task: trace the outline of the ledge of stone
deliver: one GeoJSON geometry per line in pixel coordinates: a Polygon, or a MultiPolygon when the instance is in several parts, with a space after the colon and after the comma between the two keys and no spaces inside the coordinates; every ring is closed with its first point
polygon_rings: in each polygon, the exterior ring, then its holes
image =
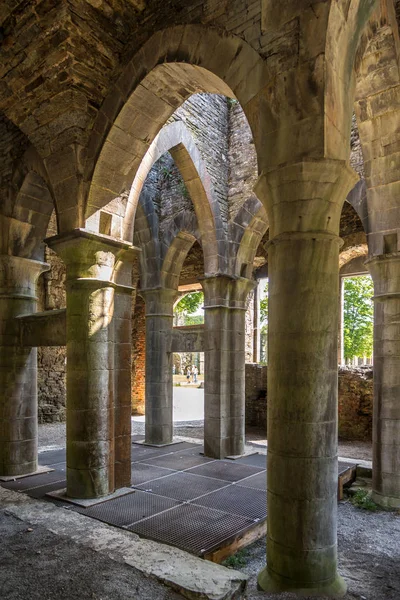
{"type": "Polygon", "coordinates": [[[247,581],[247,576],[239,572],[198,558],[176,548],[140,538],[136,534],[109,526],[82,515],[46,502],[34,500],[23,494],[0,488],[0,506],[19,519],[33,525],[39,525],[56,534],[64,536],[79,544],[98,552],[104,552],[113,560],[130,565],[147,577],[153,577],[181,594],[189,600],[238,600],[243,597],[247,581]]]}

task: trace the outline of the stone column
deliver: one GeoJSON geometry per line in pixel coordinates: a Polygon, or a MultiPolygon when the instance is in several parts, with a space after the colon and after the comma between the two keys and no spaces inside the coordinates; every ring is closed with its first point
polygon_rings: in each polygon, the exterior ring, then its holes
{"type": "Polygon", "coordinates": [[[286,166],[274,172],[262,174],[257,185],[256,193],[266,206],[270,221],[269,268],[268,459],[267,479],[268,489],[267,567],[260,573],[258,583],[262,589],[271,592],[291,591],[308,596],[343,596],[347,587],[337,572],[337,387],[337,355],[339,256],[340,239],[338,235],[341,207],[355,180],[355,175],[343,162],[326,160],[286,166]]]}
{"type": "Polygon", "coordinates": [[[243,454],[245,439],[245,325],[246,299],[250,290],[254,288],[255,282],[244,278],[235,279],[229,276],[222,275],[203,279],[202,283],[205,299],[205,377],[204,381],[205,399],[204,441],[205,455],[214,458],[223,458],[227,456],[243,454]]]}
{"type": "Polygon", "coordinates": [[[345,364],[344,355],[344,286],[345,282],[344,277],[339,277],[339,299],[338,303],[339,311],[339,316],[338,339],[338,365],[340,366],[345,364]]]}
{"type": "Polygon", "coordinates": [[[19,324],[15,317],[36,312],[36,283],[40,274],[49,269],[48,264],[20,257],[1,255],[0,260],[0,476],[18,476],[35,472],[37,468],[37,359],[36,348],[20,347],[19,324]]]}
{"type": "Polygon", "coordinates": [[[174,302],[178,294],[177,290],[164,288],[141,290],[140,294],[145,298],[146,328],[146,355],[145,378],[145,440],[146,444],[163,445],[173,443],[173,356],[171,350],[173,319],[173,310],[174,302]]]}
{"type": "Polygon", "coordinates": [[[253,363],[260,363],[260,283],[258,280],[254,289],[253,306],[253,363]]]}
{"type": "MultiPolygon", "coordinates": [[[[123,319],[122,327],[126,326],[125,306],[121,308],[121,294],[130,293],[132,288],[116,283],[125,257],[130,258],[132,246],[125,242],[77,229],[46,240],[49,246],[58,253],[66,264],[67,320],[67,495],[76,498],[96,498],[112,493],[115,488],[115,461],[119,456],[115,449],[115,411],[122,391],[115,386],[121,384],[121,373],[115,378],[115,366],[119,370],[121,366],[120,326],[115,326],[117,317],[123,319]],[[118,344],[115,351],[116,335],[118,344]]],[[[130,413],[129,424],[118,426],[118,433],[125,437],[130,429],[130,413]]],[[[124,473],[128,462],[125,445],[123,453],[124,473]]],[[[125,406],[128,384],[125,380],[123,388],[125,406]]],[[[123,417],[118,413],[117,418],[129,419],[125,411],[123,417]]]]}
{"type": "Polygon", "coordinates": [[[368,260],[367,264],[374,282],[375,301],[374,320],[374,399],[373,422],[373,491],[372,496],[375,502],[385,507],[400,508],[400,252],[376,256],[368,260]]]}

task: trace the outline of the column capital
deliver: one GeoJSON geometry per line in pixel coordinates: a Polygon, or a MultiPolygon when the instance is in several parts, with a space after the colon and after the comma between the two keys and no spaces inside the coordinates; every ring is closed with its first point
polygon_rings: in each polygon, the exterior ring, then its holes
{"type": "Polygon", "coordinates": [[[257,281],[242,277],[238,277],[227,275],[219,275],[203,278],[201,282],[204,291],[205,301],[204,309],[217,307],[226,308],[234,308],[245,309],[247,296],[250,291],[257,285],[257,281]]]}
{"type": "Polygon", "coordinates": [[[75,229],[66,233],[47,238],[44,242],[60,256],[67,266],[67,281],[79,279],[94,279],[112,282],[116,284],[126,284],[122,273],[124,264],[132,262],[134,257],[140,250],[128,242],[100,234],[89,232],[84,229],[75,229]]]}
{"type": "Polygon", "coordinates": [[[400,299],[400,252],[395,252],[393,253],[383,254],[374,256],[368,259],[365,263],[369,271],[374,282],[375,293],[374,300],[381,301],[392,298],[400,299]]]}
{"type": "Polygon", "coordinates": [[[145,301],[145,313],[146,317],[151,316],[163,316],[172,317],[173,315],[174,302],[178,296],[178,290],[169,288],[158,287],[156,288],[141,289],[138,293],[142,296],[145,301]]]}
{"type": "Polygon", "coordinates": [[[340,218],[342,207],[347,196],[359,179],[358,175],[352,170],[346,161],[325,159],[321,160],[307,160],[283,166],[271,171],[263,170],[253,190],[264,205],[269,218],[271,239],[285,232],[314,232],[321,233],[325,232],[338,235],[340,218]]]}
{"type": "Polygon", "coordinates": [[[44,272],[50,270],[50,265],[44,262],[34,260],[16,256],[0,255],[0,297],[36,299],[36,283],[39,276],[44,272]]]}

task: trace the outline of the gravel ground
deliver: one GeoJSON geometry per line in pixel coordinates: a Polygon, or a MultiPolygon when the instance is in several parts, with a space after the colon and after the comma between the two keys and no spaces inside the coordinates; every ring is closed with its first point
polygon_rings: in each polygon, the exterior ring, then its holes
{"type": "Polygon", "coordinates": [[[54,534],[36,525],[32,527],[0,510],[0,599],[5,600],[162,600],[182,600],[183,596],[172,591],[156,581],[145,577],[132,568],[111,560],[107,555],[92,550],[54,534]]]}
{"type": "MultiPolygon", "coordinates": [[[[344,600],[399,600],[400,596],[400,514],[393,512],[370,512],[355,508],[349,501],[339,502],[338,513],[338,548],[339,570],[347,582],[348,590],[344,600]]],[[[277,595],[272,595],[257,591],[256,586],[257,574],[265,567],[265,540],[261,540],[244,550],[240,559],[240,564],[235,567],[250,576],[248,591],[248,600],[258,600],[277,599],[277,595]]],[[[294,600],[295,596],[291,594],[281,594],[278,598],[294,600]]]]}

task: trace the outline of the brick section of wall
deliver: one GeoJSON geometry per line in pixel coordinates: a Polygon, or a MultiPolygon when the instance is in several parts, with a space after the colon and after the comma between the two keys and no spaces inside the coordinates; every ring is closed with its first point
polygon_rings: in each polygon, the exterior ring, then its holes
{"type": "Polygon", "coordinates": [[[144,414],[145,396],[145,347],[146,343],[145,304],[143,299],[137,295],[133,317],[132,338],[132,410],[133,414],[144,414]]]}
{"type": "MultiPolygon", "coordinates": [[[[345,440],[355,440],[372,441],[373,383],[373,375],[372,368],[339,368],[339,438],[345,440]]],[[[246,426],[256,427],[266,431],[267,417],[267,367],[258,365],[254,364],[246,364],[246,426]]]]}
{"type": "Polygon", "coordinates": [[[253,188],[257,180],[257,158],[252,133],[245,115],[239,103],[234,101],[230,101],[229,120],[229,132],[228,136],[229,150],[229,168],[228,185],[229,215],[231,219],[235,216],[245,200],[253,195],[253,188]]]}

